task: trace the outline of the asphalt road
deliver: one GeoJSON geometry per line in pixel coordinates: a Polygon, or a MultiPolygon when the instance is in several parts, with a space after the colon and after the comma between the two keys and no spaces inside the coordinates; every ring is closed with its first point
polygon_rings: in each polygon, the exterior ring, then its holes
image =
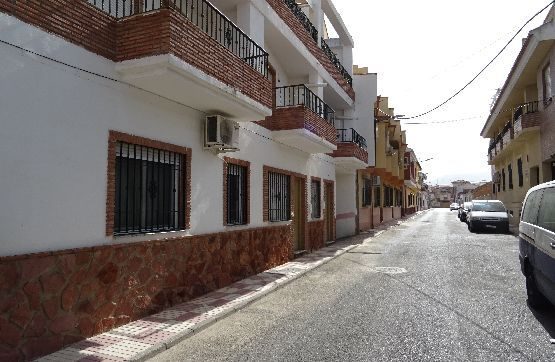
{"type": "Polygon", "coordinates": [[[456,218],[456,212],[436,208],[377,237],[191,337],[153,359],[157,361],[355,361],[555,361],[555,345],[550,344],[550,338],[555,337],[555,313],[551,309],[538,314],[527,306],[524,279],[519,270],[517,238],[510,235],[487,233],[473,234],[456,218]]]}

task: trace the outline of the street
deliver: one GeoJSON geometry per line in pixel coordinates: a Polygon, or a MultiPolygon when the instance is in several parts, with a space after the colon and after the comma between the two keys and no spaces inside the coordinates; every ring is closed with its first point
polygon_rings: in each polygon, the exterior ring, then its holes
{"type": "Polygon", "coordinates": [[[555,313],[549,310],[537,314],[527,306],[525,288],[518,261],[518,239],[511,235],[487,233],[470,233],[465,224],[458,220],[456,211],[435,208],[380,235],[232,315],[203,330],[154,358],[155,361],[210,361],[214,360],[265,361],[336,361],[340,360],[401,361],[439,360],[444,361],[550,361],[555,359],[555,345],[550,345],[550,338],[555,337],[555,313]]]}

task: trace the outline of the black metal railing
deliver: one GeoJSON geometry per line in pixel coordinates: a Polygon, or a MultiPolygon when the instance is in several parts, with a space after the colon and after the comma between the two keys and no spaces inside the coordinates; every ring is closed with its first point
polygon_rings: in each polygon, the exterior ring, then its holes
{"type": "Polygon", "coordinates": [[[316,43],[318,39],[318,32],[307,16],[296,2],[295,0],[284,0],[284,2],[300,22],[310,35],[316,43]]]}
{"type": "Polygon", "coordinates": [[[161,9],[170,8],[177,10],[184,16],[209,36],[266,77],[268,73],[268,53],[257,44],[222,13],[206,0],[86,0],[92,5],[118,19],[154,11],[161,9]]]}
{"type": "Polygon", "coordinates": [[[539,111],[539,101],[532,101],[534,102],[530,102],[522,104],[517,106],[515,111],[513,115],[513,121],[515,121],[522,116],[531,113],[535,113],[539,111]]]}
{"type": "Polygon", "coordinates": [[[322,48],[324,52],[332,62],[337,69],[350,86],[352,87],[352,78],[350,74],[348,72],[343,66],[335,54],[328,45],[322,37],[321,42],[321,48],[322,48]]]}
{"type": "Polygon", "coordinates": [[[356,132],[353,128],[348,128],[350,129],[337,129],[337,142],[349,142],[357,144],[359,147],[366,150],[367,148],[367,144],[366,139],[356,132]]]}
{"type": "Polygon", "coordinates": [[[294,85],[290,86],[278,87],[275,89],[276,93],[276,107],[279,108],[303,105],[311,110],[330,124],[334,125],[335,119],[335,111],[323,101],[307,87],[304,85],[294,85]]]}

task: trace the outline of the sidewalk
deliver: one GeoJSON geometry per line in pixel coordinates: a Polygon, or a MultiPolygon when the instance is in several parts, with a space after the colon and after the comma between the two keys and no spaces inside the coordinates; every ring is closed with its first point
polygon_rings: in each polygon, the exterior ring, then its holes
{"type": "Polygon", "coordinates": [[[84,362],[113,361],[138,361],[145,360],[173,346],[194,333],[199,331],[215,322],[257,300],[276,289],[300,277],[306,273],[322,265],[377,236],[386,230],[422,213],[422,211],[411,216],[383,224],[377,228],[358,235],[340,240],[326,247],[307,255],[207,294],[201,297],[165,310],[161,312],[127,324],[107,332],[76,343],[64,349],[41,358],[37,361],[80,361],[84,362]]]}

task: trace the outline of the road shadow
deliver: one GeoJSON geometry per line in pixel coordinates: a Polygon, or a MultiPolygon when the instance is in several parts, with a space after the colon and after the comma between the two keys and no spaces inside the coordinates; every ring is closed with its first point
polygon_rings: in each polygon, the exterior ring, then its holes
{"type": "Polygon", "coordinates": [[[529,304],[528,307],[534,316],[547,332],[551,338],[555,338],[555,309],[553,305],[548,305],[541,309],[538,310],[531,308],[529,304]]]}

